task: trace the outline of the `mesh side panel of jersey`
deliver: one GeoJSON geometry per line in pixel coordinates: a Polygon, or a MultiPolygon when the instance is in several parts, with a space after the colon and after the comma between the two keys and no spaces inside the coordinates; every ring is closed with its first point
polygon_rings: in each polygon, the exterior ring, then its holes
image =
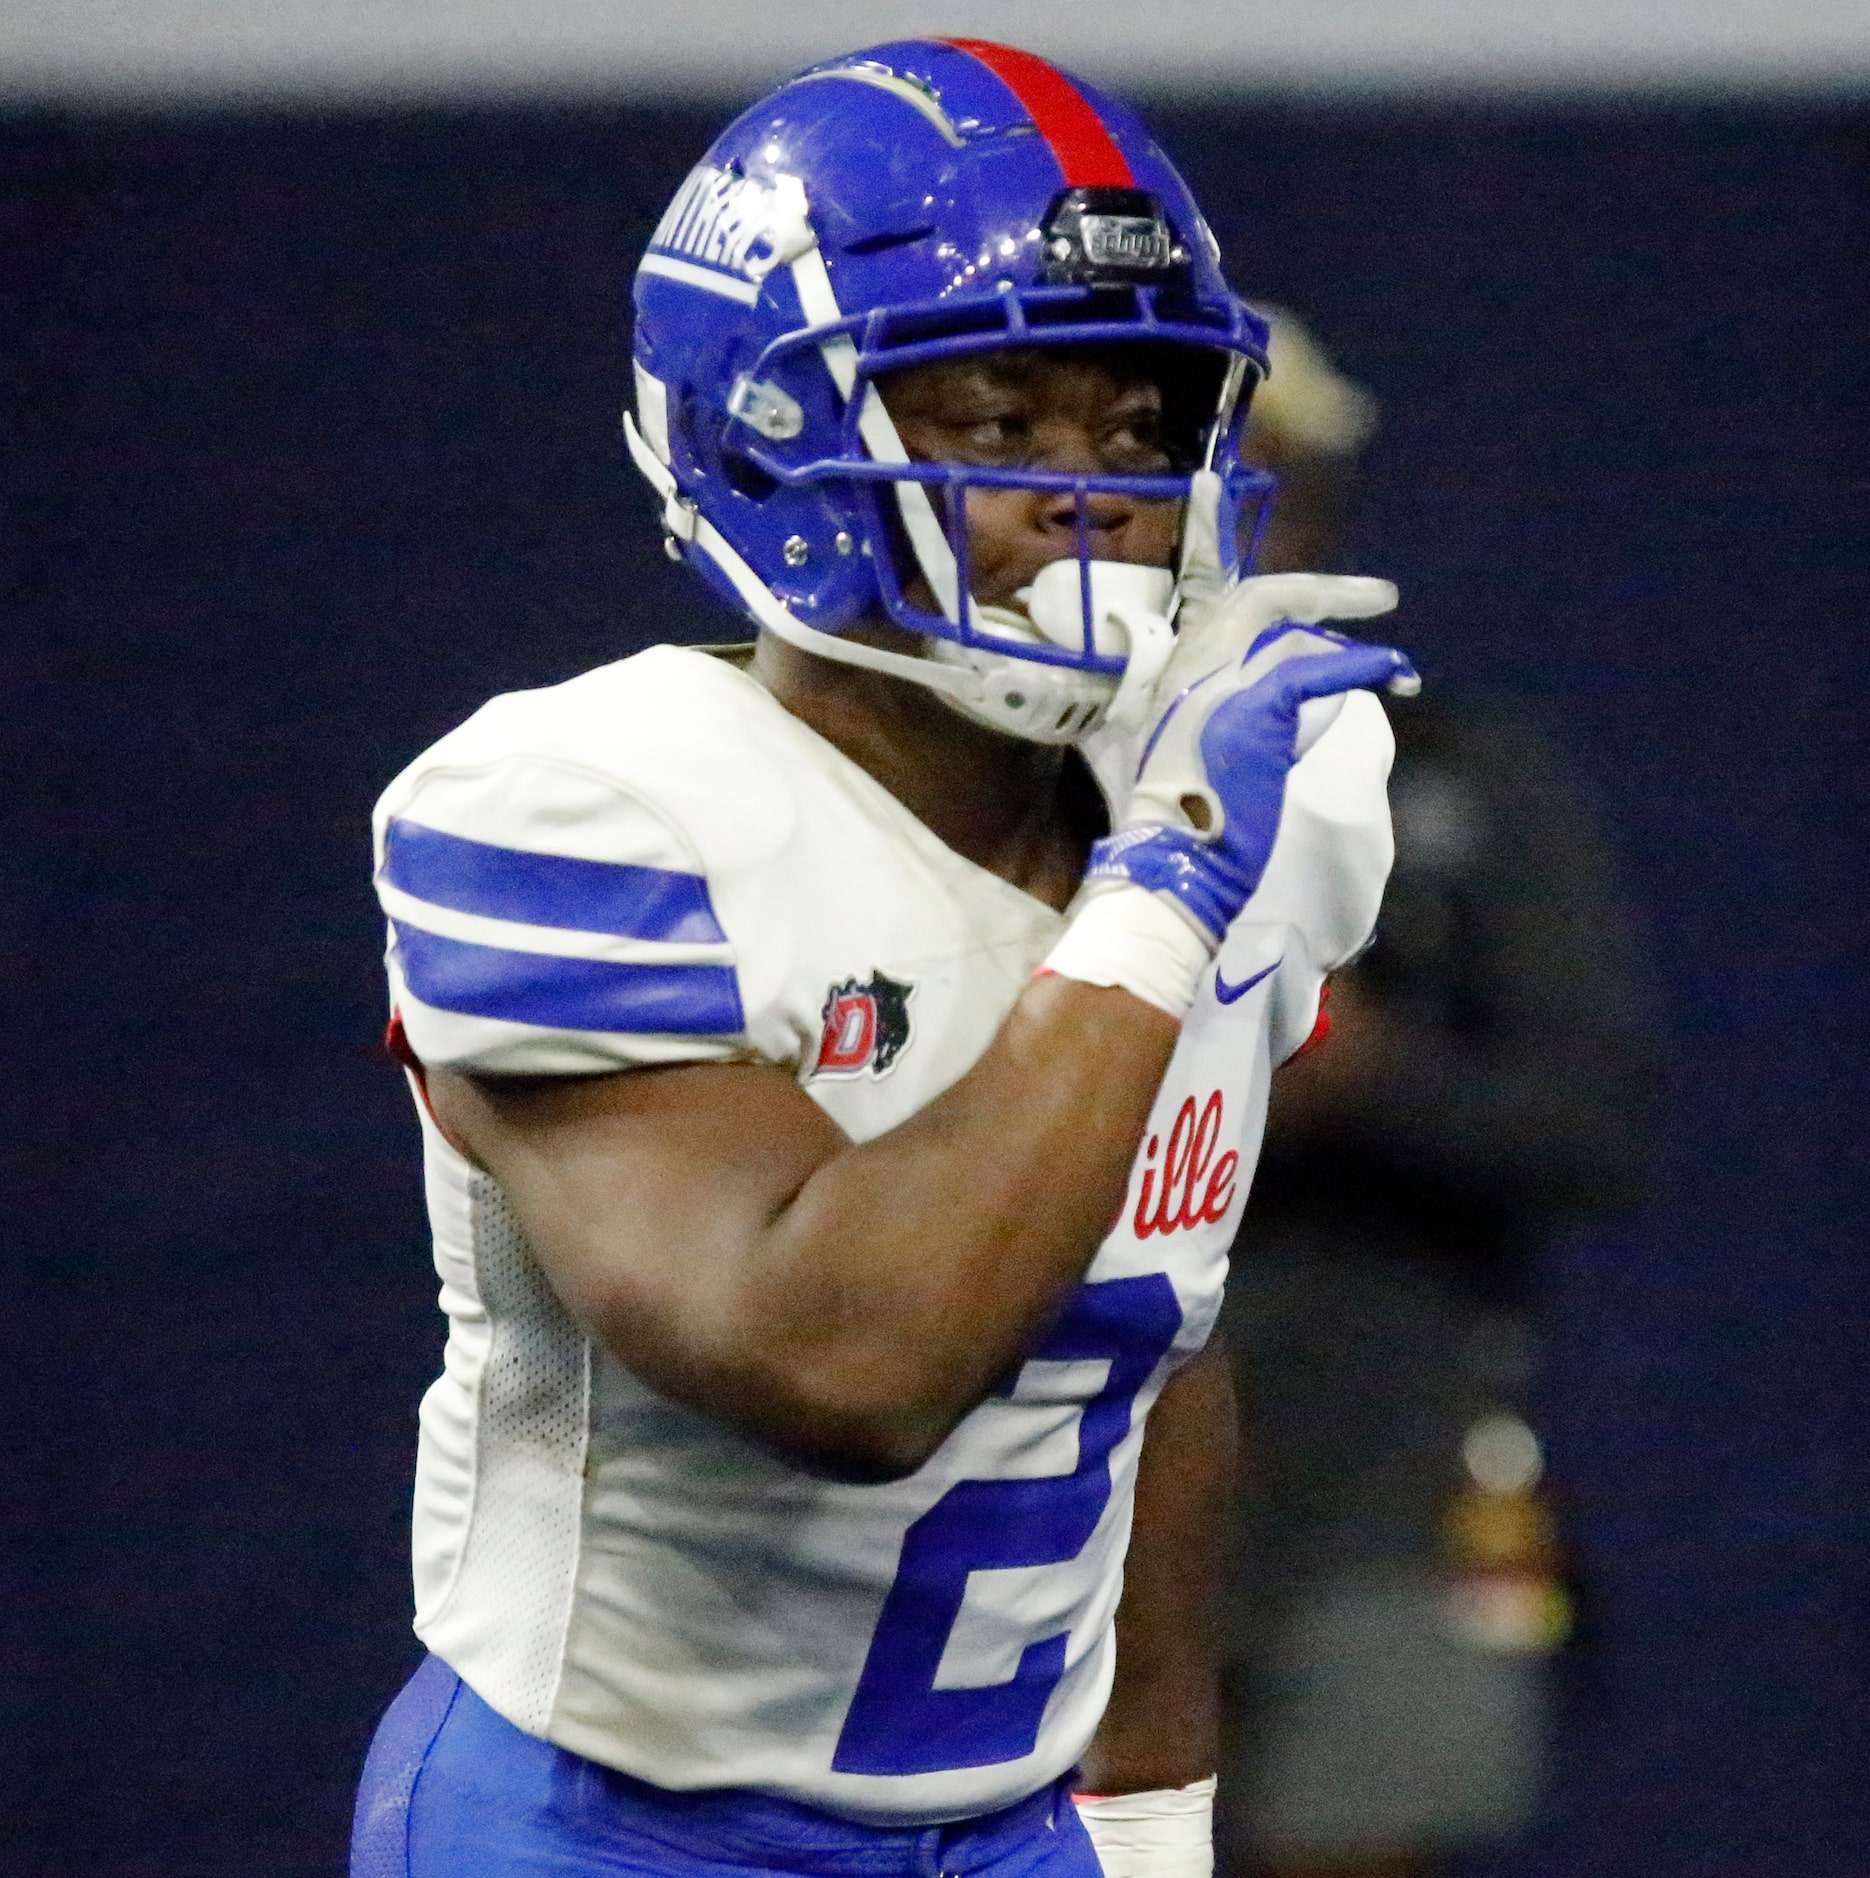
{"type": "Polygon", "coordinates": [[[491,1323],[491,1341],[480,1390],[474,1518],[459,1578],[433,1641],[446,1657],[446,1634],[461,1624],[474,1640],[454,1663],[484,1699],[523,1729],[544,1735],[555,1700],[577,1575],[589,1417],[590,1357],[588,1341],[549,1288],[497,1183],[476,1172],[472,1184],[473,1237],[479,1291],[491,1323]]]}

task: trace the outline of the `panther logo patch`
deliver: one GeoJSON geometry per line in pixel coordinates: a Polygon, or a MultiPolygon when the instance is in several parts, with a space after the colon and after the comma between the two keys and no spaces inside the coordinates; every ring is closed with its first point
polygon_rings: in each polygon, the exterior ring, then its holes
{"type": "Polygon", "coordinates": [[[852,978],[830,989],[823,1011],[823,1033],[814,1075],[856,1075],[864,1072],[879,1078],[891,1069],[910,1039],[909,1002],[914,986],[875,972],[866,983],[852,978]]]}

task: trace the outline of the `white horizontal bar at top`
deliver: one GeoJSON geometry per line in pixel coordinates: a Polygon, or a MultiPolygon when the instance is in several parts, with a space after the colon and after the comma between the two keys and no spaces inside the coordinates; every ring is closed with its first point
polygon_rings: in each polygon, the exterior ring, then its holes
{"type": "Polygon", "coordinates": [[[831,0],[778,9],[767,0],[542,0],[517,8],[508,0],[8,0],[0,9],[0,100],[374,99],[572,92],[664,97],[673,90],[752,95],[774,78],[838,51],[916,33],[1006,36],[1116,89],[1236,86],[1332,91],[1630,87],[1771,89],[1870,86],[1870,0],[1153,0],[1025,0],[1014,14],[999,0],[831,0]]]}

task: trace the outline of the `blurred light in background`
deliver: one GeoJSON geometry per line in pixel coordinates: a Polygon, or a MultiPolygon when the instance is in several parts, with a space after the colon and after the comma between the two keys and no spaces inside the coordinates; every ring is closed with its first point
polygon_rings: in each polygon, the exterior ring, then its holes
{"type": "Polygon", "coordinates": [[[1463,1443],[1463,1460],[1475,1483],[1485,1491],[1500,1494],[1531,1492],[1545,1471],[1541,1446],[1532,1429],[1516,1415],[1501,1413],[1483,1417],[1470,1428],[1463,1443]]]}

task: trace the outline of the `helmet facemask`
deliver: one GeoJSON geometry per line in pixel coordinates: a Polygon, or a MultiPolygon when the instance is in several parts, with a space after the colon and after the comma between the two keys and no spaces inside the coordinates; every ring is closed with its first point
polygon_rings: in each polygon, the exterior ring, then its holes
{"type": "MultiPolygon", "coordinates": [[[[791,402],[775,380],[746,377],[738,389],[741,431],[731,447],[752,473],[777,485],[819,486],[842,497],[848,538],[874,573],[879,618],[920,640],[932,682],[963,715],[1029,741],[1066,743],[1139,710],[1169,654],[1180,583],[1173,553],[1160,566],[1098,558],[1094,506],[1107,500],[1186,507],[1195,470],[1217,471],[1222,478],[1223,548],[1245,570],[1270,501],[1272,477],[1240,463],[1238,439],[1254,374],[1247,361],[1214,349],[1152,341],[1125,319],[1122,339],[1109,336],[1114,319],[1099,320],[1100,336],[1081,339],[1084,321],[1026,336],[1026,344],[984,344],[985,333],[918,339],[910,363],[854,373],[836,456],[790,464],[761,432],[791,402]],[[1083,472],[913,459],[889,411],[892,386],[920,365],[977,357],[1014,366],[1049,355],[1071,357],[1159,388],[1167,466],[1146,472],[1083,472]],[[978,527],[970,518],[970,494],[999,489],[1070,500],[1074,511],[1074,547],[1014,592],[983,600],[975,576],[978,527]]],[[[1067,295],[1082,311],[1083,289],[1067,295]]]]}
{"type": "Polygon", "coordinates": [[[1191,474],[1210,460],[1227,374],[1222,354],[1142,343],[1015,348],[978,355],[979,376],[923,384],[921,403],[935,412],[935,429],[916,421],[910,376],[946,368],[922,366],[884,380],[878,389],[919,461],[916,474],[942,530],[933,552],[901,524],[909,487],[865,484],[874,538],[893,536],[895,551],[878,570],[883,608],[898,626],[922,633],[927,656],[980,677],[980,696],[953,700],[963,713],[1003,731],[1042,742],[1072,742],[1104,721],[1132,716],[1168,657],[1176,598],[1175,557],[1191,474]],[[1094,418],[1141,424],[1143,432],[1102,471],[943,462],[942,409],[986,391],[990,410],[1008,393],[1017,422],[1048,412],[1047,382],[1066,361],[1096,374],[1089,396],[1094,418]],[[1036,544],[1051,534],[1054,559],[1036,544]]]}

